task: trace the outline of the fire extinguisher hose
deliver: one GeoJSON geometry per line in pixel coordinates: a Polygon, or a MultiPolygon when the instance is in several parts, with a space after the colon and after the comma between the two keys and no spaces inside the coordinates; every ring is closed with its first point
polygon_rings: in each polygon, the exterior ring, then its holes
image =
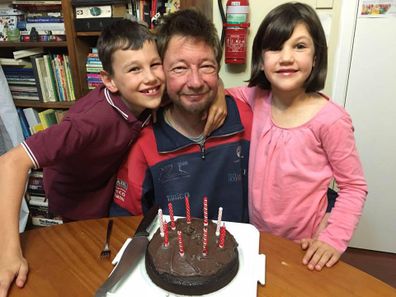
{"type": "Polygon", "coordinates": [[[218,0],[218,5],[222,21],[223,24],[221,36],[220,40],[222,45],[224,45],[225,36],[225,32],[224,25],[226,22],[226,18],[224,10],[222,3],[222,0],[218,0]]]}

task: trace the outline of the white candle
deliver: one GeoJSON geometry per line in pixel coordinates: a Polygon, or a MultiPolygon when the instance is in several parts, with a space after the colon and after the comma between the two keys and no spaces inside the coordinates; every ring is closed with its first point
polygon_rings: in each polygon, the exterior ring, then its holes
{"type": "Polygon", "coordinates": [[[219,207],[218,214],[217,225],[216,229],[216,233],[215,233],[217,237],[220,235],[220,230],[222,218],[222,214],[223,208],[221,207],[219,207]]]}

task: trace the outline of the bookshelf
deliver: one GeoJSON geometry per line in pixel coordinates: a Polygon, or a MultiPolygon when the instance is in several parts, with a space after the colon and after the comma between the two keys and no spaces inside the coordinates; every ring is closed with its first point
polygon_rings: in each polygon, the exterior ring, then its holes
{"type": "MultiPolygon", "coordinates": [[[[16,42],[0,41],[0,57],[11,57],[13,50],[26,48],[41,47],[53,51],[67,53],[69,57],[74,84],[75,95],[77,99],[84,95],[88,92],[88,86],[86,80],[86,69],[85,67],[87,55],[92,47],[96,47],[96,41],[101,32],[76,32],[74,22],[74,13],[72,4],[72,0],[61,0],[62,12],[64,20],[66,41],[36,42],[16,42]]],[[[41,109],[50,108],[68,109],[74,102],[41,102],[25,100],[14,100],[18,107],[33,107],[41,109]]],[[[213,2],[210,0],[180,0],[181,9],[195,7],[201,11],[210,18],[212,18],[212,8],[213,2]]]]}

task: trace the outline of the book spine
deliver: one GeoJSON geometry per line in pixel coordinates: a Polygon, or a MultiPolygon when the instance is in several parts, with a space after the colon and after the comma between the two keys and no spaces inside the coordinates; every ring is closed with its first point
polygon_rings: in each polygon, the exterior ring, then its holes
{"type": "Polygon", "coordinates": [[[52,63],[54,71],[57,84],[57,88],[59,97],[59,100],[63,102],[66,101],[64,90],[62,85],[62,81],[60,71],[60,64],[57,56],[56,54],[53,58],[52,63]]]}
{"type": "Polygon", "coordinates": [[[38,94],[40,101],[44,102],[43,99],[43,95],[42,88],[40,82],[39,76],[38,67],[35,56],[32,56],[31,59],[34,76],[36,83],[38,91],[38,94]]]}
{"type": "Polygon", "coordinates": [[[34,28],[39,31],[42,30],[52,31],[53,30],[61,31],[65,31],[65,27],[63,22],[61,23],[26,23],[26,30],[31,31],[33,27],[34,28]]]}
{"type": "Polygon", "coordinates": [[[53,68],[52,69],[51,56],[49,55],[44,55],[43,58],[44,58],[45,66],[47,71],[49,82],[50,96],[51,100],[49,101],[57,101],[59,100],[57,91],[56,86],[56,82],[55,80],[53,68]]]}
{"type": "Polygon", "coordinates": [[[75,9],[75,13],[76,19],[93,18],[113,17],[112,16],[112,6],[110,5],[96,6],[92,5],[94,6],[84,7],[76,7],[75,9]]]}
{"type": "Polygon", "coordinates": [[[44,59],[43,57],[37,57],[36,59],[36,63],[38,71],[43,98],[43,102],[49,102],[50,100],[47,77],[44,59]]]}
{"type": "Polygon", "coordinates": [[[26,20],[27,23],[63,23],[64,21],[65,20],[61,17],[27,17],[26,20]]]}
{"type": "Polygon", "coordinates": [[[29,125],[27,121],[26,117],[22,109],[21,108],[17,108],[17,111],[21,126],[24,138],[26,139],[31,136],[29,125]]]}
{"type": "Polygon", "coordinates": [[[69,91],[70,97],[70,101],[75,101],[76,99],[75,94],[73,81],[71,72],[70,61],[68,56],[66,55],[64,55],[64,64],[66,77],[67,87],[69,91]]]}

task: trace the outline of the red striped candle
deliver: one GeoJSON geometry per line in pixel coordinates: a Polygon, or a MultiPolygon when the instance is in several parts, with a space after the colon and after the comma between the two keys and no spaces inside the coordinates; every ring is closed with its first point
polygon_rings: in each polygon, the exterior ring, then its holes
{"type": "Polygon", "coordinates": [[[184,256],[184,246],[182,237],[182,233],[181,231],[177,231],[178,236],[179,252],[180,256],[184,256]]]}
{"type": "Polygon", "coordinates": [[[168,247],[169,243],[168,227],[168,225],[165,219],[163,223],[164,237],[164,246],[167,247],[168,247]]]}
{"type": "Polygon", "coordinates": [[[204,227],[203,230],[203,254],[205,257],[208,253],[208,231],[207,227],[204,227]]]}
{"type": "Polygon", "coordinates": [[[185,199],[186,215],[186,220],[187,224],[190,224],[191,222],[191,218],[190,207],[189,198],[187,194],[185,195],[185,199]]]}
{"type": "Polygon", "coordinates": [[[169,202],[168,205],[170,219],[171,225],[171,229],[173,230],[177,229],[176,228],[174,217],[174,213],[172,203],[169,202]]]}
{"type": "Polygon", "coordinates": [[[203,199],[203,205],[204,221],[204,226],[208,226],[208,200],[206,196],[203,199]]]}
{"type": "Polygon", "coordinates": [[[221,248],[224,248],[225,241],[226,231],[225,223],[224,222],[220,229],[220,235],[219,242],[218,246],[221,248]]]}

